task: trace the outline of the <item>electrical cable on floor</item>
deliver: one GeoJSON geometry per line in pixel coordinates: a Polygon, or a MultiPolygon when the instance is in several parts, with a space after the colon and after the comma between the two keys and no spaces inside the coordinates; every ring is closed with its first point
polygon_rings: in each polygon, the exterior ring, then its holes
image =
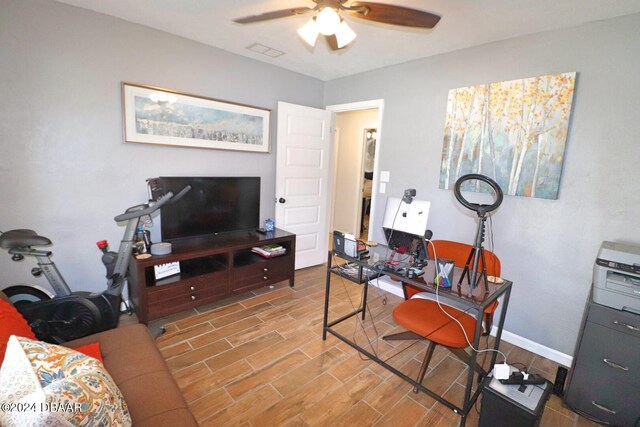
{"type": "MultiPolygon", "coordinates": [[[[379,358],[382,362],[386,363],[398,355],[408,350],[418,344],[419,340],[414,340],[411,344],[406,347],[402,348],[385,359],[380,359],[378,352],[378,345],[380,337],[375,322],[374,317],[369,304],[366,304],[375,332],[375,341],[376,345],[374,350],[373,345],[366,332],[364,325],[358,317],[358,323],[356,323],[352,337],[356,344],[356,335],[358,324],[362,325],[363,332],[367,338],[369,345],[372,349],[375,356],[379,358]]],[[[344,279],[341,276],[342,282],[353,309],[356,310],[356,309],[346,289],[344,279]]],[[[363,289],[361,299],[361,303],[358,307],[359,311],[362,307],[362,301],[364,301],[364,287],[363,289]]],[[[384,267],[385,262],[380,262],[380,271],[378,277],[379,277],[384,267]]],[[[386,299],[386,294],[383,294],[383,305],[386,305],[387,297],[386,299]]],[[[369,358],[363,357],[359,352],[360,360],[369,360],[369,358]]],[[[379,292],[382,292],[379,286],[376,286],[379,292]]]]}
{"type": "MultiPolygon", "coordinates": [[[[375,332],[375,347],[366,331],[366,328],[359,316],[356,315],[357,319],[352,336],[354,343],[357,343],[356,335],[359,324],[360,325],[369,345],[374,355],[385,363],[405,351],[417,344],[417,340],[408,346],[391,355],[385,359],[380,359],[378,352],[379,349],[378,344],[380,340],[380,336],[376,325],[374,316],[370,304],[366,304],[367,310],[372,323],[372,326],[375,332]]],[[[346,287],[345,277],[339,276],[348,299],[354,311],[361,310],[364,302],[364,285],[361,295],[361,301],[356,310],[356,308],[346,287]]],[[[383,297],[383,306],[386,305],[386,294],[381,294],[383,297]]],[[[366,357],[363,357],[359,351],[358,354],[361,360],[370,360],[366,357]]],[[[333,259],[334,264],[341,265],[336,263],[334,256],[333,259]]],[[[379,292],[383,292],[379,288],[378,286],[379,292]]],[[[383,268],[384,263],[381,263],[383,268]]],[[[381,267],[380,272],[383,271],[381,267]]]]}
{"type": "MultiPolygon", "coordinates": [[[[375,332],[375,346],[366,331],[365,326],[359,316],[360,315],[356,315],[357,321],[354,326],[354,330],[352,335],[353,341],[357,344],[356,334],[359,326],[362,328],[362,331],[366,338],[369,346],[376,357],[381,358],[378,354],[378,345],[380,337],[375,322],[374,317],[369,304],[365,305],[370,316],[373,328],[375,332]]],[[[364,302],[364,286],[361,295],[361,301],[357,309],[346,287],[345,277],[339,276],[345,292],[352,308],[354,312],[362,309],[364,302]]],[[[385,363],[416,345],[420,341],[414,340],[411,344],[394,353],[382,361],[385,363]]],[[[337,263],[335,257],[332,257],[332,261],[340,270],[347,271],[352,271],[353,267],[348,263],[345,265],[337,263]]],[[[385,266],[386,262],[381,262],[378,277],[380,276],[385,266]]],[[[386,305],[387,300],[386,293],[383,296],[383,305],[386,305]]],[[[429,335],[446,326],[446,324],[427,334],[429,335]]],[[[361,353],[358,353],[361,360],[369,360],[369,358],[363,357],[361,353]]],[[[380,294],[382,292],[379,286],[376,286],[380,294]]],[[[463,311],[460,316],[467,314],[467,311],[463,311]]],[[[457,320],[445,312],[450,317],[457,322],[457,320]]],[[[437,262],[435,255],[435,247],[434,250],[434,258],[437,262]]],[[[469,346],[473,349],[473,344],[469,346]]],[[[425,339],[429,339],[426,335],[425,339]]],[[[396,215],[396,217],[399,210],[399,207],[396,215]]]]}
{"type": "MultiPolygon", "coordinates": [[[[474,404],[474,408],[477,414],[480,414],[480,410],[478,409],[478,405],[480,402],[483,396],[482,392],[476,400],[474,404]]],[[[484,365],[486,362],[486,358],[488,353],[483,354],[483,359],[480,365],[481,366],[483,370],[484,369],[484,365]]],[[[485,348],[488,348],[489,342],[488,344],[489,338],[488,334],[486,337],[485,348]]],[[[480,386],[481,382],[480,378],[478,378],[478,386],[480,386]]]]}
{"type": "MultiPolygon", "coordinates": [[[[376,286],[379,292],[381,292],[380,286],[378,280],[381,275],[385,265],[387,263],[389,256],[389,246],[386,246],[385,254],[384,255],[383,260],[379,266],[379,273],[376,279],[376,286]]],[[[397,208],[393,219],[390,233],[387,242],[392,241],[392,238],[395,224],[402,202],[400,202],[397,208]]],[[[388,301],[387,295],[385,293],[383,296],[383,305],[387,305],[388,301]]]]}
{"type": "MultiPolygon", "coordinates": [[[[366,331],[366,330],[358,312],[355,316],[357,321],[356,322],[352,336],[354,343],[357,345],[356,336],[358,325],[360,325],[370,347],[374,355],[378,358],[378,352],[377,343],[379,340],[379,336],[372,313],[368,304],[367,305],[376,337],[376,346],[374,346],[366,331]]],[[[346,287],[346,278],[339,276],[343,287],[353,311],[356,312],[362,309],[364,302],[364,285],[361,293],[361,299],[357,309],[346,287]]],[[[362,361],[363,360],[368,360],[368,358],[363,358],[359,351],[358,353],[362,361]]],[[[332,258],[333,263],[338,265],[334,256],[332,258]]]]}
{"type": "Polygon", "coordinates": [[[527,367],[524,363],[520,362],[513,362],[512,361],[511,366],[517,367],[515,366],[519,366],[521,367],[520,369],[524,371],[527,371],[527,367]]]}
{"type": "MultiPolygon", "coordinates": [[[[379,283],[379,279],[382,275],[384,269],[385,261],[378,261],[372,266],[374,271],[376,271],[379,273],[375,277],[375,283],[374,287],[377,289],[379,295],[383,299],[382,304],[387,306],[388,300],[387,295],[383,292],[379,283]]],[[[373,283],[373,280],[369,280],[369,284],[373,283]]]]}

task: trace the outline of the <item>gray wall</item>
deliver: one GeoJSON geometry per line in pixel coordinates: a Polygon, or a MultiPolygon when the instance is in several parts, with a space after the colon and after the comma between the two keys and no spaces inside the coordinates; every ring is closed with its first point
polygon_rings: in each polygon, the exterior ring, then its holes
{"type": "MultiPolygon", "coordinates": [[[[33,228],[53,240],[54,259],[74,290],[101,290],[105,284],[99,251],[93,243],[106,237],[115,250],[124,230],[112,220],[127,207],[146,201],[145,178],[162,175],[225,176],[262,176],[261,218],[273,217],[274,213],[276,107],[278,101],[323,107],[323,82],[188,40],[96,13],[44,0],[0,0],[0,171],[0,229],[33,228]],[[247,153],[123,143],[120,82],[127,81],[168,88],[184,92],[272,109],[272,153],[247,153]]],[[[28,273],[32,265],[28,262],[12,263],[3,249],[0,254],[0,288],[14,282],[35,282],[28,273]]]]}
{"type": "MultiPolygon", "coordinates": [[[[639,133],[640,83],[640,13],[631,16],[489,44],[328,82],[325,87],[325,105],[381,98],[385,100],[379,167],[392,173],[387,195],[399,196],[405,188],[416,187],[419,198],[433,201],[429,225],[436,238],[473,242],[476,223],[474,214],[458,205],[451,191],[438,189],[438,182],[448,90],[459,87],[571,71],[578,71],[574,104],[558,201],[507,196],[493,218],[495,250],[502,260],[503,276],[515,281],[505,330],[567,354],[572,355],[584,307],[590,287],[592,266],[602,240],[622,241],[640,244],[640,230],[636,224],[640,215],[640,194],[638,190],[640,157],[639,133]]],[[[378,198],[376,209],[384,209],[385,196],[378,198]]],[[[382,218],[378,217],[374,229],[380,230],[382,218]]]]}

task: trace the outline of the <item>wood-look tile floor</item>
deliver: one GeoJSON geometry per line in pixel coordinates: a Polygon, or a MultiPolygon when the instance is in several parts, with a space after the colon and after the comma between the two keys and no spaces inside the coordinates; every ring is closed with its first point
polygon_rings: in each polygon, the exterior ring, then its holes
{"type": "MultiPolygon", "coordinates": [[[[158,338],[158,345],[198,422],[203,426],[388,426],[456,426],[460,420],[459,416],[423,393],[414,394],[410,385],[375,363],[370,361],[332,335],[322,341],[322,325],[326,268],[319,266],[296,271],[294,289],[285,282],[160,320],[168,331],[158,338]]],[[[334,328],[344,335],[355,338],[358,343],[401,371],[413,377],[417,375],[426,346],[424,341],[382,341],[382,335],[403,330],[392,319],[392,308],[402,300],[370,287],[366,320],[362,323],[354,317],[334,328]]],[[[462,401],[467,368],[444,348],[437,347],[424,384],[458,403],[462,401]]],[[[362,287],[333,275],[329,319],[335,319],[351,311],[360,304],[362,287]]],[[[519,363],[551,380],[555,378],[557,364],[503,341],[500,349],[507,354],[510,363],[519,363]]],[[[559,397],[552,396],[545,409],[541,425],[555,427],[596,425],[566,409],[559,397]]],[[[478,426],[481,397],[467,419],[467,426],[478,426]]]]}

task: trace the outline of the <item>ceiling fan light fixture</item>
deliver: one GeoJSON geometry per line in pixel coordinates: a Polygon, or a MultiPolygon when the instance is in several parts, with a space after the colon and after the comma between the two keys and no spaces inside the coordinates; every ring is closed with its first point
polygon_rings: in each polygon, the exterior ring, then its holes
{"type": "Polygon", "coordinates": [[[357,35],[347,24],[344,19],[339,25],[335,33],[338,48],[342,48],[350,43],[355,39],[357,35]]]}
{"type": "Polygon", "coordinates": [[[319,32],[326,36],[335,34],[341,22],[341,19],[336,10],[330,7],[324,7],[318,14],[316,18],[316,22],[319,32]]]}
{"type": "Polygon", "coordinates": [[[319,32],[318,26],[315,20],[315,18],[311,18],[304,26],[300,27],[297,31],[300,37],[308,44],[313,47],[315,45],[319,32]]]}

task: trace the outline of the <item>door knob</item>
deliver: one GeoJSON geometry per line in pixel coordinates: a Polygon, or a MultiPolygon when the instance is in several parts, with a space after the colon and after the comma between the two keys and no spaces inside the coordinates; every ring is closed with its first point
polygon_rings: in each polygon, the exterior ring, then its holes
{"type": "Polygon", "coordinates": [[[281,203],[285,203],[286,201],[286,199],[285,199],[281,197],[281,198],[278,199],[278,202],[281,203]]]}

